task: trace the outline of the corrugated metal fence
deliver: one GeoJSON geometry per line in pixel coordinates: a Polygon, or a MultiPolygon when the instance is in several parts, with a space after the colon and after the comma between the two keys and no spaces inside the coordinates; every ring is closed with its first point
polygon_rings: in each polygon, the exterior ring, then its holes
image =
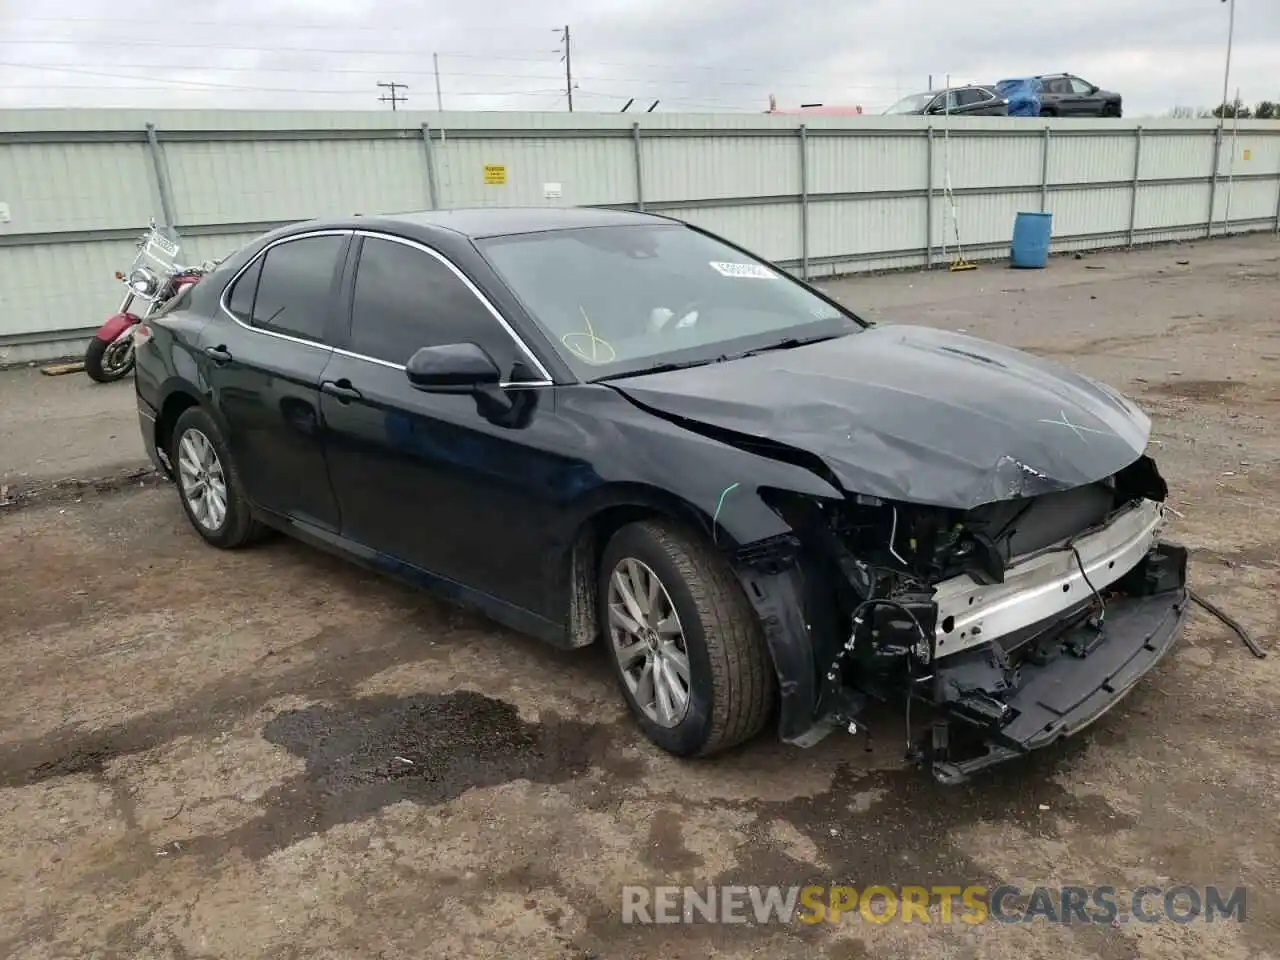
{"type": "Polygon", "coordinates": [[[223,255],[267,228],[313,216],[482,205],[574,204],[643,209],[678,216],[722,234],[807,277],[945,263],[955,256],[957,239],[970,259],[1006,255],[1014,216],[1021,210],[1053,212],[1056,250],[1107,247],[1261,229],[1280,230],[1280,123],[1247,121],[1219,136],[1217,122],[1096,120],[813,118],[759,116],[442,113],[150,112],[118,111],[0,111],[0,362],[73,353],[121,296],[112,274],[131,260],[134,240],[152,217],[181,236],[188,261],[223,255]]]}

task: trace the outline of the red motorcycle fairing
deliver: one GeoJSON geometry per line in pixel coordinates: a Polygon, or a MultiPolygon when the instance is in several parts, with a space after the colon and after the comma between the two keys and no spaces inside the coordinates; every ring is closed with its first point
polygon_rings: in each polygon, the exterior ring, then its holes
{"type": "Polygon", "coordinates": [[[126,312],[121,312],[113,315],[107,319],[95,334],[95,339],[109,343],[113,341],[128,328],[139,323],[141,318],[133,314],[126,312]]]}

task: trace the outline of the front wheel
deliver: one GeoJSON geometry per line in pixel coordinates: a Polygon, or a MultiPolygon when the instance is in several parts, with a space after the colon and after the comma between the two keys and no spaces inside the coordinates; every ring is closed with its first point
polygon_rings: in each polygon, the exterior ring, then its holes
{"type": "Polygon", "coordinates": [[[84,367],[87,374],[94,382],[107,383],[120,380],[131,372],[134,366],[135,357],[133,337],[121,337],[109,343],[95,337],[87,348],[84,360],[84,367]]]}
{"type": "Polygon", "coordinates": [[[748,740],[765,725],[774,702],[776,682],[759,620],[724,558],[689,533],[661,522],[640,522],[621,528],[604,549],[599,578],[599,609],[604,622],[603,632],[612,667],[632,714],[647,737],[660,748],[679,756],[711,755],[748,740]]]}

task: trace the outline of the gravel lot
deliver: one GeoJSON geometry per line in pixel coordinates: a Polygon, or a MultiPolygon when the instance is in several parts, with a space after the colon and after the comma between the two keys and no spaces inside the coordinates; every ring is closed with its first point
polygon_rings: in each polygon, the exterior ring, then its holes
{"type": "MultiPolygon", "coordinates": [[[[872,744],[837,734],[807,752],[762,739],[717,761],[679,762],[648,748],[628,722],[599,652],[560,653],[285,539],[230,555],[204,547],[186,525],[172,488],[136,478],[109,488],[21,485],[61,462],[77,478],[127,469],[138,455],[133,434],[85,453],[96,397],[112,432],[130,407],[131,382],[98,388],[26,371],[1,375],[3,474],[15,481],[0,529],[0,956],[29,958],[484,957],[560,958],[849,957],[1280,957],[1279,654],[1257,661],[1218,623],[1196,612],[1181,646],[1124,703],[1078,739],[963,788],[944,789],[902,762],[901,718],[874,715],[872,744]],[[641,926],[621,923],[622,885],[796,882],[887,884],[1247,886],[1247,922],[1120,924],[906,924],[641,926]]],[[[1054,260],[1047,271],[1021,274],[990,264],[970,274],[897,275],[831,283],[829,288],[876,319],[954,327],[1028,348],[1112,381],[1153,413],[1157,450],[1179,517],[1171,534],[1193,549],[1192,581],[1276,651],[1280,595],[1280,244],[1271,236],[1054,260]]]]}

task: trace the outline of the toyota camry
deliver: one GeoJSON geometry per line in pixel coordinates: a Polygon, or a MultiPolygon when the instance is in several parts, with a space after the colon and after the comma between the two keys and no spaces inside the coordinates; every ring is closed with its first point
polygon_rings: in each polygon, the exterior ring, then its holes
{"type": "Polygon", "coordinates": [[[709,755],[746,741],[769,724],[784,741],[806,747],[833,730],[859,730],[869,707],[904,724],[913,755],[946,783],[1049,744],[1088,726],[1121,699],[1177,641],[1187,610],[1186,550],[1161,538],[1167,485],[1147,452],[1150,420],[1119,392],[1066,368],[994,343],[922,326],[873,324],[787,272],[700,228],[660,216],[600,209],[483,209],[305,221],[248,242],[159,312],[138,332],[136,389],[143,436],[153,460],[172,480],[195,533],[217,548],[238,548],[278,530],[430,589],[561,648],[602,644],[637,725],[658,746],[678,756],[709,755]]]}

